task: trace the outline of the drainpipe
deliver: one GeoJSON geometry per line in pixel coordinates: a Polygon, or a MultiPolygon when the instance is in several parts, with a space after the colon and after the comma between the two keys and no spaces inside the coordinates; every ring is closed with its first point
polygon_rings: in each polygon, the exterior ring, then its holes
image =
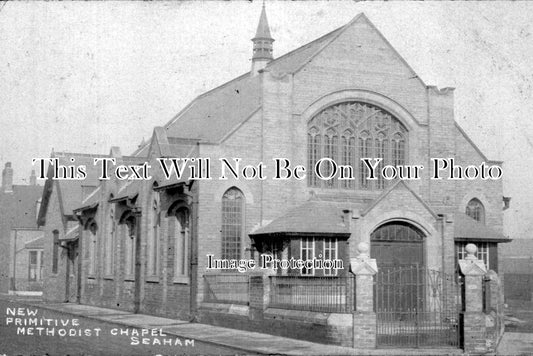
{"type": "Polygon", "coordinates": [[[445,215],[443,214],[437,214],[440,225],[441,243],[441,247],[442,251],[441,254],[442,272],[445,273],[445,252],[446,254],[445,247],[445,231],[444,233],[445,225],[445,215]]]}
{"type": "Polygon", "coordinates": [[[16,292],[16,265],[17,245],[17,240],[18,230],[15,229],[14,241],[13,266],[12,289],[14,292],[16,292]]]}

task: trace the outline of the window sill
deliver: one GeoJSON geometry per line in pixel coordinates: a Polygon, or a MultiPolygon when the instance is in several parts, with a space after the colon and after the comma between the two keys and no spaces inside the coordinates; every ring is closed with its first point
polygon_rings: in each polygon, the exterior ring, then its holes
{"type": "Polygon", "coordinates": [[[114,280],[114,276],[104,276],[103,279],[106,280],[114,280]]]}
{"type": "Polygon", "coordinates": [[[150,283],[159,283],[160,281],[160,280],[159,276],[149,276],[151,277],[146,277],[145,282],[150,283]]]}
{"type": "Polygon", "coordinates": [[[190,277],[188,276],[178,276],[180,277],[175,277],[172,282],[175,284],[189,284],[190,280],[190,277]]]}
{"type": "Polygon", "coordinates": [[[124,276],[124,281],[127,282],[135,282],[135,278],[131,276],[126,276],[125,278],[124,276]]]}

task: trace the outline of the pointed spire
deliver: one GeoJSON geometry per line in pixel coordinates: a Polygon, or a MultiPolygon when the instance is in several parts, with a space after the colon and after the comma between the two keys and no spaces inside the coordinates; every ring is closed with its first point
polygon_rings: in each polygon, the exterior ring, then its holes
{"type": "Polygon", "coordinates": [[[273,44],[274,40],[271,35],[266,13],[264,0],[258,25],[255,36],[252,40],[253,42],[252,73],[254,76],[259,70],[264,68],[273,58],[273,44]]]}
{"type": "Polygon", "coordinates": [[[259,22],[254,39],[268,39],[272,40],[268,22],[266,14],[265,6],[265,2],[263,0],[263,4],[259,22]]]}

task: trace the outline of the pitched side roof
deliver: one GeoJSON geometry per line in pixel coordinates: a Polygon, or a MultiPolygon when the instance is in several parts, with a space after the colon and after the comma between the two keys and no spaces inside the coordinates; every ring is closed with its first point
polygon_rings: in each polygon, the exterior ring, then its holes
{"type": "Polygon", "coordinates": [[[511,241],[502,234],[492,229],[461,212],[454,213],[454,236],[456,240],[478,240],[501,242],[511,241]]]}
{"type": "Polygon", "coordinates": [[[250,234],[254,236],[263,235],[273,235],[280,234],[289,235],[293,234],[302,235],[313,235],[317,234],[324,235],[332,234],[339,235],[350,235],[348,223],[344,221],[344,216],[343,209],[347,208],[348,204],[344,203],[321,201],[309,201],[299,206],[290,210],[285,214],[250,234]]]}
{"type": "MultiPolygon", "coordinates": [[[[262,96],[261,75],[252,76],[249,72],[199,96],[190,103],[168,123],[165,126],[169,140],[174,137],[194,139],[206,142],[220,142],[235,128],[244,122],[256,111],[261,108],[262,96]]],[[[336,36],[343,27],[341,27],[299,48],[271,61],[266,67],[276,72],[294,72],[323,47],[326,43],[336,36]]],[[[134,156],[147,156],[150,143],[146,144],[135,151],[134,156]]]]}
{"type": "Polygon", "coordinates": [[[261,95],[260,76],[252,76],[248,73],[194,99],[193,101],[165,126],[168,137],[176,137],[194,139],[209,142],[220,142],[228,132],[248,118],[261,104],[261,95]]]}

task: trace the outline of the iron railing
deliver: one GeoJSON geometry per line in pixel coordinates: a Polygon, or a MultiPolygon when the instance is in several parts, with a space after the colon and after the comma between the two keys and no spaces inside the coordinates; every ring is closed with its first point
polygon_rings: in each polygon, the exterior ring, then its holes
{"type": "Polygon", "coordinates": [[[317,312],[336,313],[351,313],[354,309],[355,279],[353,276],[343,277],[311,277],[289,276],[270,276],[270,292],[269,307],[282,309],[301,310],[317,312]]]}
{"type": "Polygon", "coordinates": [[[238,274],[222,273],[220,274],[208,274],[204,275],[204,302],[249,305],[249,276],[244,274],[238,274]]]}
{"type": "Polygon", "coordinates": [[[461,308],[461,302],[460,289],[454,275],[448,275],[441,272],[415,266],[384,268],[376,274],[375,283],[374,303],[377,320],[377,346],[382,347],[396,347],[400,346],[417,348],[424,347],[458,347],[460,342],[459,327],[459,312],[461,308]]]}

